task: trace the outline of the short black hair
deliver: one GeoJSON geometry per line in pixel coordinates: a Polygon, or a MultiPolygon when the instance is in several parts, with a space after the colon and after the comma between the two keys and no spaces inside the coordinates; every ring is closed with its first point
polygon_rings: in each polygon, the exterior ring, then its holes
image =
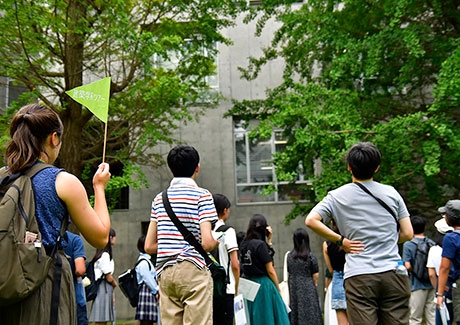
{"type": "Polygon", "coordinates": [[[231,203],[227,197],[225,195],[221,194],[213,194],[213,199],[217,214],[220,215],[223,213],[224,209],[229,208],[231,207],[231,203]]]}
{"type": "Polygon", "coordinates": [[[420,217],[422,216],[415,215],[413,216],[411,216],[410,219],[412,226],[414,234],[421,234],[425,232],[425,228],[426,224],[424,218],[420,217]]]}
{"type": "Polygon", "coordinates": [[[381,154],[376,146],[369,142],[359,142],[352,146],[349,150],[347,154],[346,161],[349,166],[354,177],[359,180],[364,180],[372,178],[376,170],[381,162],[381,154]]]}
{"type": "Polygon", "coordinates": [[[197,151],[194,147],[187,145],[179,145],[170,150],[168,155],[167,160],[168,165],[174,176],[175,177],[191,177],[194,173],[199,163],[200,159],[199,155],[197,151]]]}
{"type": "Polygon", "coordinates": [[[138,250],[142,253],[146,253],[145,250],[144,245],[145,247],[145,241],[146,237],[145,235],[141,235],[138,239],[137,246],[138,250]]]}
{"type": "Polygon", "coordinates": [[[450,215],[446,213],[445,215],[446,221],[447,224],[452,227],[459,226],[460,226],[460,219],[450,215]]]}

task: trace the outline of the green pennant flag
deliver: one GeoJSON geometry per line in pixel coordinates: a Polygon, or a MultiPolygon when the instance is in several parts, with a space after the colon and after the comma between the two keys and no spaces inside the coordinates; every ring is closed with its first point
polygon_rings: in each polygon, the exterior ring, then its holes
{"type": "Polygon", "coordinates": [[[109,103],[110,91],[111,77],[105,78],[87,85],[80,86],[72,89],[66,92],[72,99],[88,108],[93,114],[103,122],[107,123],[108,117],[108,109],[109,103]]]}

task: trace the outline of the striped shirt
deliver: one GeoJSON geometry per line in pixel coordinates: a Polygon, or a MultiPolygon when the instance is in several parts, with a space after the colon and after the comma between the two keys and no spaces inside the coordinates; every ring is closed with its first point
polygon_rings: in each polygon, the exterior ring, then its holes
{"type": "MultiPolygon", "coordinates": [[[[204,222],[211,222],[213,225],[218,219],[213,200],[212,195],[208,190],[198,187],[193,178],[173,178],[167,191],[169,200],[172,208],[178,218],[184,225],[194,236],[201,244],[201,239],[200,224],[204,222]]],[[[184,261],[188,261],[196,265],[199,269],[203,269],[206,265],[204,259],[196,249],[186,241],[169,217],[164,207],[161,192],[152,201],[151,218],[151,222],[157,222],[157,235],[158,245],[156,265],[158,275],[160,275],[165,267],[174,265],[178,262],[184,261]]]]}

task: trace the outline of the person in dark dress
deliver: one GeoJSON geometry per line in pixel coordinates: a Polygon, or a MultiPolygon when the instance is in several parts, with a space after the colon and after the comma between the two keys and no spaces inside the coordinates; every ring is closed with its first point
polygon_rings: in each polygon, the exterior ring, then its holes
{"type": "Polygon", "coordinates": [[[300,228],[295,231],[293,236],[294,248],[288,255],[287,261],[290,305],[291,310],[290,317],[290,321],[291,325],[298,325],[303,324],[316,325],[314,324],[322,325],[323,323],[317,288],[319,273],[317,258],[311,253],[308,232],[304,229],[300,228]]]}

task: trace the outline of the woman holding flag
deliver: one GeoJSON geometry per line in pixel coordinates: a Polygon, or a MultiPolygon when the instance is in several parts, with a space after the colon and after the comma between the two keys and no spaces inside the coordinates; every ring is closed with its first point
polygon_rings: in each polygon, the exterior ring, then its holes
{"type": "MultiPolygon", "coordinates": [[[[93,184],[95,199],[93,208],[89,203],[86,190],[78,178],[62,169],[52,166],[59,154],[62,143],[63,125],[57,113],[51,109],[39,104],[31,104],[21,108],[13,118],[10,125],[10,133],[11,139],[6,149],[6,159],[9,173],[15,173],[22,172],[36,164],[49,164],[50,166],[39,171],[32,179],[34,191],[36,217],[42,237],[42,243],[48,253],[56,246],[61,229],[61,225],[70,219],[89,243],[96,248],[103,248],[107,243],[111,224],[104,191],[110,178],[109,165],[105,163],[100,164],[93,178],[93,184]]],[[[0,308],[0,314],[5,324],[50,324],[50,319],[55,319],[56,324],[76,324],[76,307],[72,273],[67,260],[62,253],[62,271],[59,295],[59,303],[57,317],[51,311],[54,263],[52,263],[46,280],[39,288],[26,298],[18,303],[5,307],[0,308]]]]}

